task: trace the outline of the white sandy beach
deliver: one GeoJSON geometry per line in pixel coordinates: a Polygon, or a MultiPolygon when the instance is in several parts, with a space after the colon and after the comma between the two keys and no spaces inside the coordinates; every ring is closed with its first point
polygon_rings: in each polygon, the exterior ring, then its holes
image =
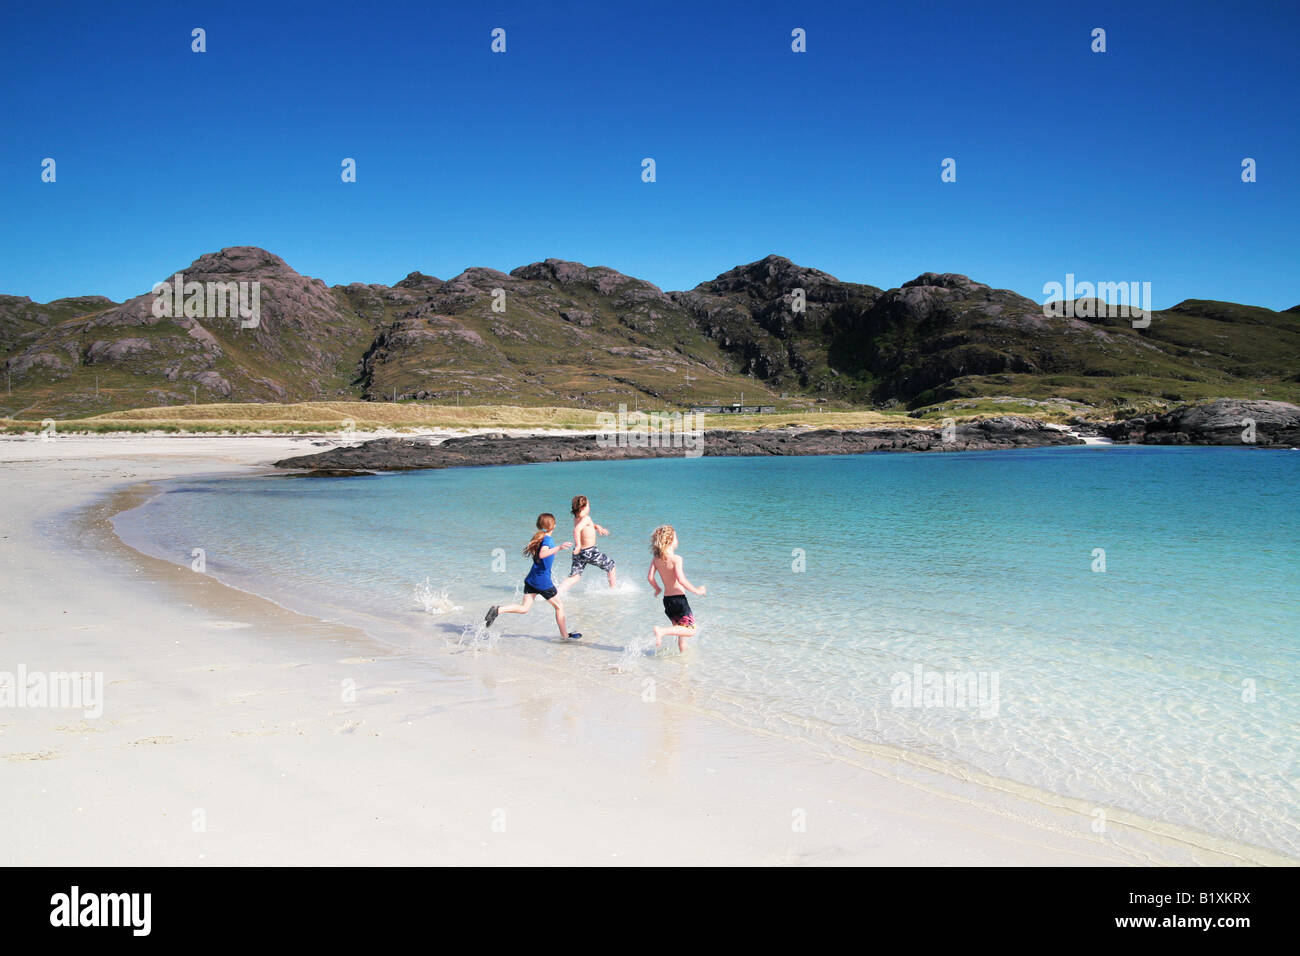
{"type": "Polygon", "coordinates": [[[867,755],[853,763],[816,754],[792,741],[735,727],[671,701],[644,702],[638,694],[558,681],[547,670],[494,653],[396,654],[354,628],[304,617],[189,570],[139,554],[118,542],[106,520],[111,510],[147,493],[145,482],[184,475],[250,473],[283,456],[314,450],[307,441],[285,437],[94,437],[0,440],[0,499],[3,503],[0,670],[103,672],[105,698],[102,717],[57,708],[0,709],[0,768],[6,824],[0,836],[0,865],[465,864],[809,864],[1126,865],[1244,862],[1230,849],[1153,835],[1115,820],[1099,835],[1084,808],[971,786],[960,792],[902,778],[889,760],[867,755]],[[355,701],[345,700],[345,681],[355,682],[355,701]]]}

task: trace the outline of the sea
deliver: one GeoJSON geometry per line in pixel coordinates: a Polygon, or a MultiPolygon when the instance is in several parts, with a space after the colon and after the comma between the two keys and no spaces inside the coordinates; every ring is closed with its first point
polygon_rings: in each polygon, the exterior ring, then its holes
{"type": "MultiPolygon", "coordinates": [[[[310,615],[356,623],[398,652],[449,664],[467,651],[546,664],[555,680],[592,681],[682,702],[703,713],[835,755],[901,755],[938,773],[1067,798],[1098,815],[1124,814],[1300,858],[1300,451],[1258,448],[1078,446],[1003,451],[815,457],[683,458],[462,468],[347,478],[226,477],[177,480],[114,522],[126,543],[310,615]],[[594,518],[611,532],[597,544],[616,561],[616,587],[593,566],[564,600],[574,642],[560,642],[549,606],[482,625],[488,607],[518,599],[530,561],[521,554],[541,511],[555,514],[557,543],[571,532],[570,498],[588,496],[594,518]],[[708,593],[689,597],[699,629],[683,654],[672,637],[656,649],[651,627],[668,622],[646,579],[653,528],[673,524],[688,579],[708,593]]],[[[556,581],[569,573],[568,553],[555,558],[556,581]]]]}

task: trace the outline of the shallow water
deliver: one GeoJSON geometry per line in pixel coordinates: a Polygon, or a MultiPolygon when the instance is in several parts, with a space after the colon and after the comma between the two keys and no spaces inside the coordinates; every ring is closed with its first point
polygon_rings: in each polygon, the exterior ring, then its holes
{"type": "MultiPolygon", "coordinates": [[[[208,573],[297,609],[357,621],[409,653],[436,655],[468,646],[542,661],[592,679],[632,681],[736,722],[800,738],[817,747],[889,745],[1007,780],[1300,856],[1300,766],[1295,753],[1300,710],[1300,453],[1257,449],[1092,447],[950,454],[594,462],[444,470],[352,479],[251,478],[177,482],[143,507],[115,519],[127,543],[189,565],[193,548],[204,548],[208,573]],[[599,568],[589,568],[566,602],[571,629],[584,632],[581,644],[560,644],[549,608],[503,617],[488,635],[478,626],[488,605],[512,600],[530,563],[520,554],[542,509],[558,516],[557,542],[569,529],[568,500],[579,492],[591,497],[594,517],[613,532],[597,544],[618,562],[619,587],[611,593],[599,568]],[[667,622],[646,581],[649,533],[660,522],[676,525],[688,576],[709,594],[689,597],[701,629],[692,650],[654,652],[651,625],[667,622]]],[[[557,580],[569,571],[568,555],[554,561],[557,580]]]]}

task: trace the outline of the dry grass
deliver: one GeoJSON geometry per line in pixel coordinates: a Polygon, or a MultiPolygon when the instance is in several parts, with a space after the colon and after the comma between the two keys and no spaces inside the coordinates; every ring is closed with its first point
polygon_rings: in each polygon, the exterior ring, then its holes
{"type": "MultiPolygon", "coordinates": [[[[596,410],[553,406],[524,407],[505,405],[454,406],[407,403],[342,402],[279,403],[239,403],[157,407],[113,412],[86,418],[56,421],[58,433],[91,433],[164,431],[174,433],[331,433],[351,427],[359,431],[441,429],[594,429],[599,426],[596,410]]],[[[901,427],[927,427],[931,424],[911,419],[904,414],[869,411],[825,411],[798,410],[761,415],[704,415],[704,427],[743,430],[794,426],[843,429],[890,425],[901,427]]],[[[8,433],[39,432],[42,422],[0,419],[0,429],[8,433]]]]}

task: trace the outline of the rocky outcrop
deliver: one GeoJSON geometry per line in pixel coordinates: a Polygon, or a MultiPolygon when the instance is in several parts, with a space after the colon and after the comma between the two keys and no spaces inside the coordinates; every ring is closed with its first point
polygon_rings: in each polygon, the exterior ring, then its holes
{"type": "Polygon", "coordinates": [[[1101,426],[1102,432],[1114,442],[1161,445],[1223,445],[1300,446],[1300,406],[1278,401],[1225,399],[1202,404],[1184,406],[1164,414],[1144,416],[1101,426]]]}
{"type": "MultiPolygon", "coordinates": [[[[579,435],[512,437],[497,432],[438,441],[424,438],[386,438],[277,461],[275,468],[306,469],[331,476],[364,471],[392,471],[484,465],[505,465],[565,461],[613,460],[684,456],[684,447],[644,447],[603,444],[595,434],[579,435]]],[[[712,430],[703,434],[703,456],[773,456],[841,455],[880,452],[966,451],[1083,444],[1067,432],[1032,419],[1009,416],[958,426],[947,436],[937,428],[887,428],[852,431],[777,429],[748,432],[712,430]]]]}

